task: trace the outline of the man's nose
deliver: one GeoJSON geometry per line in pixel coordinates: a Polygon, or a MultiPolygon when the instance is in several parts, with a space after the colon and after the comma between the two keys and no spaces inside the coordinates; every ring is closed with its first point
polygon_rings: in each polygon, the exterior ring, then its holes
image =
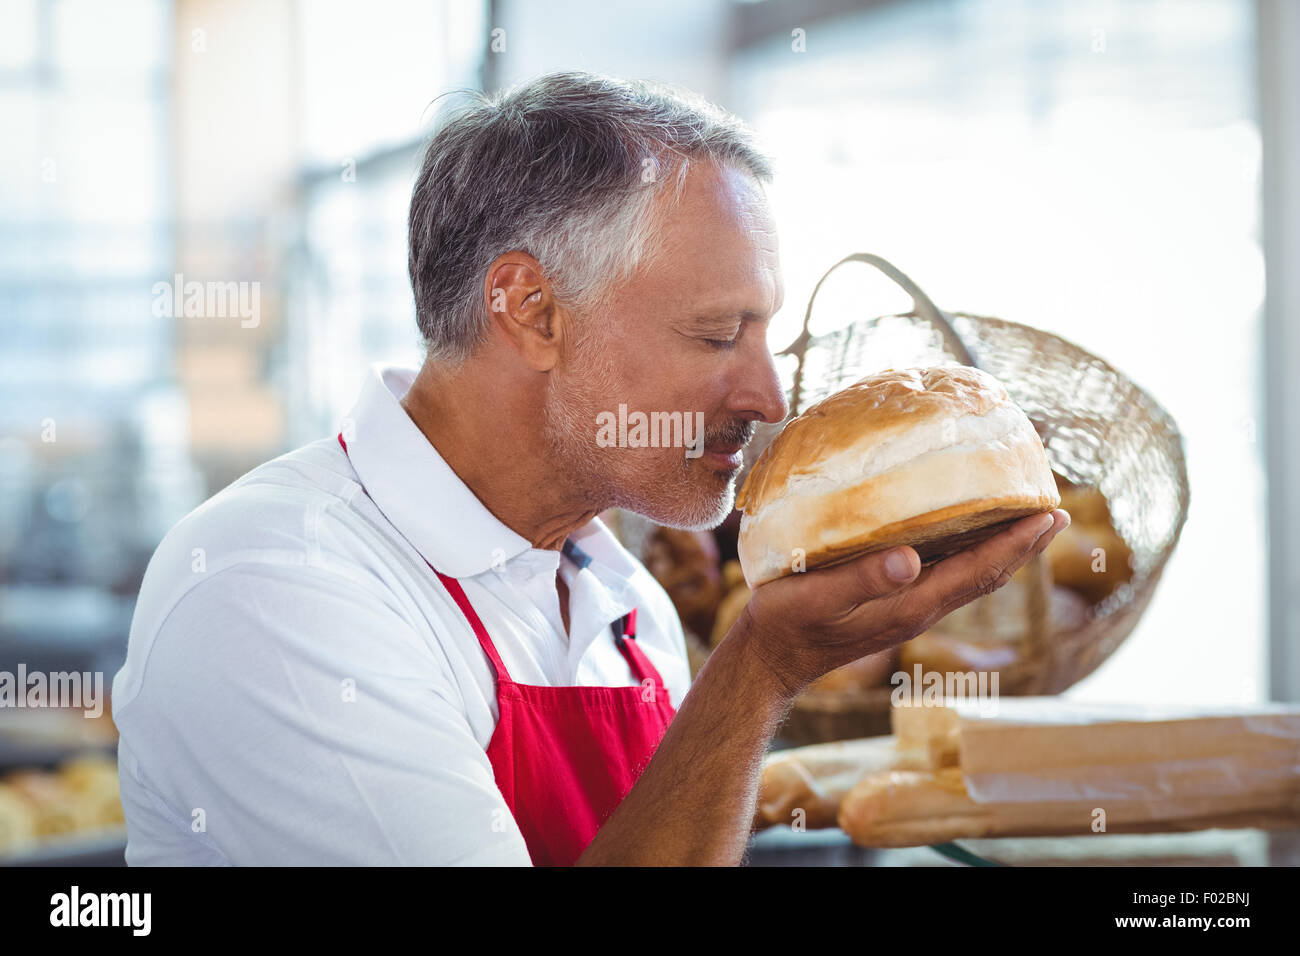
{"type": "Polygon", "coordinates": [[[746,363],[742,379],[733,393],[730,404],[733,410],[766,423],[780,423],[789,415],[789,404],[775,362],[775,357],[768,349],[764,343],[752,360],[746,363]]]}

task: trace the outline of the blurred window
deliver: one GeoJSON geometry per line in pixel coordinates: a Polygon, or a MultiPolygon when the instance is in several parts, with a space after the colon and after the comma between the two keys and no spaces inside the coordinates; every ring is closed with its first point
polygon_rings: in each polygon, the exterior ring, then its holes
{"type": "Polygon", "coordinates": [[[171,4],[165,0],[6,0],[0,38],[0,253],[0,576],[8,583],[80,583],[130,592],[161,530],[155,515],[177,518],[196,490],[188,463],[150,448],[139,423],[151,417],[175,421],[167,409],[172,362],[172,322],[151,311],[151,285],[169,272],[172,253],[169,145],[171,4]]]}
{"type": "Polygon", "coordinates": [[[452,0],[384,0],[367,4],[366,17],[358,17],[355,4],[334,2],[301,4],[299,81],[304,105],[304,160],[300,237],[292,257],[289,337],[282,371],[289,381],[291,445],[311,440],[334,428],[354,401],[367,363],[384,360],[419,365],[421,352],[407,270],[406,220],[412,187],[436,108],[433,101],[440,93],[460,88],[478,89],[488,36],[487,3],[452,0]],[[403,23],[396,49],[392,23],[403,23]],[[348,48],[348,58],[337,58],[340,43],[348,48]]]}
{"type": "Polygon", "coordinates": [[[0,310],[5,348],[0,349],[0,412],[5,430],[29,427],[33,416],[96,419],[130,397],[127,387],[158,379],[170,365],[169,321],[151,315],[150,284],[167,271],[170,254],[167,145],[169,4],[161,0],[131,0],[107,5],[93,0],[9,0],[0,41],[0,126],[5,132],[5,147],[0,153],[0,310]]]}
{"type": "MultiPolygon", "coordinates": [[[[1253,701],[1263,695],[1265,631],[1262,429],[1258,429],[1260,312],[1264,283],[1259,231],[1260,141],[1254,101],[1255,66],[1253,5],[1235,0],[1089,2],[947,0],[883,4],[877,10],[804,24],[806,52],[796,53],[786,32],[739,52],[731,70],[736,109],[756,126],[778,157],[778,180],[770,191],[781,229],[788,304],[772,327],[773,347],[785,346],[797,332],[812,286],[827,267],[852,250],[880,253],[917,281],[941,308],[1000,316],[1057,333],[1106,359],[1148,390],[1174,417],[1185,436],[1191,488],[1191,511],[1182,540],[1139,627],[1113,660],[1072,692],[1081,697],[1197,701],[1253,701]]],[[[908,311],[908,297],[867,266],[847,266],[828,281],[817,301],[818,332],[858,317],[908,311]]]]}

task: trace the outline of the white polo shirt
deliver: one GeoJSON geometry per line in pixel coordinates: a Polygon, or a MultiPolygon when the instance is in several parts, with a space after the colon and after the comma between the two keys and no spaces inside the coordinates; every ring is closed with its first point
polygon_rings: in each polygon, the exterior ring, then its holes
{"type": "Polygon", "coordinates": [[[486,750],[497,721],[496,688],[490,665],[468,623],[425,562],[460,580],[513,679],[525,684],[635,686],[637,682],[613,641],[610,625],[636,606],[638,644],[659,671],[677,708],[690,685],[683,631],[665,591],[597,519],[570,537],[592,560],[583,569],[555,551],[537,549],[494,517],[449,467],[398,404],[414,378],[414,370],[375,367],[347,423],[349,456],[331,435],[254,469],[182,520],[160,544],[148,567],[136,607],[126,662],[113,681],[113,716],[120,733],[119,772],[128,833],[127,862],[133,865],[530,864],[525,843],[494,781],[486,750]],[[555,582],[557,567],[570,590],[570,633],[563,628],[555,582]]]}

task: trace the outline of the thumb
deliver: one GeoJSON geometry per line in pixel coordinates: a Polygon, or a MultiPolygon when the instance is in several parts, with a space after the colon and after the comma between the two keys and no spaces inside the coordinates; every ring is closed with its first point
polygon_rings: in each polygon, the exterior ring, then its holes
{"type": "Polygon", "coordinates": [[[855,605],[891,594],[913,581],[921,571],[921,561],[916,551],[907,545],[883,551],[867,554],[839,566],[825,569],[819,573],[827,575],[832,589],[847,602],[855,605]]]}

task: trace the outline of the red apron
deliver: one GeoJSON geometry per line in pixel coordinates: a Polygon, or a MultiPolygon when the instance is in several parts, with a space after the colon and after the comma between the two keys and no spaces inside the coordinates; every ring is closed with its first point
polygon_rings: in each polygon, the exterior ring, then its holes
{"type": "MultiPolygon", "coordinates": [[[[540,686],[515,683],[510,677],[483,624],[457,580],[433,569],[468,621],[495,673],[499,720],[486,751],[499,788],[524,837],[534,866],[572,866],[634,785],[652,757],[675,712],[659,672],[635,644],[635,608],[616,626],[614,639],[639,686],[540,686]]],[[[341,434],[338,439],[346,454],[347,447],[341,434]]]]}

